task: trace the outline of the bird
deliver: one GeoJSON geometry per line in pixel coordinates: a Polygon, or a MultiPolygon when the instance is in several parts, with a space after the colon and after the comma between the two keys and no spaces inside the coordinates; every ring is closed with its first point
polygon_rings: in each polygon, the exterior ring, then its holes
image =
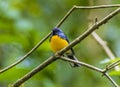
{"type": "MultiPolygon", "coordinates": [[[[59,51],[65,47],[69,45],[69,41],[67,37],[64,33],[60,28],[54,28],[52,31],[50,38],[50,44],[51,48],[54,53],[59,51]]],[[[79,60],[75,57],[73,49],[72,48],[65,53],[67,57],[73,60],[74,60],[78,61],[79,60]]],[[[79,67],[80,65],[81,64],[71,63],[70,63],[72,67],[79,67]]]]}

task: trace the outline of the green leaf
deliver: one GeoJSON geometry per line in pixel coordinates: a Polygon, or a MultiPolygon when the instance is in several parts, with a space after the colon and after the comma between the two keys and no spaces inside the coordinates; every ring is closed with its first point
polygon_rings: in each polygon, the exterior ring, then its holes
{"type": "Polygon", "coordinates": [[[112,76],[120,76],[120,71],[111,71],[109,74],[112,76]]]}

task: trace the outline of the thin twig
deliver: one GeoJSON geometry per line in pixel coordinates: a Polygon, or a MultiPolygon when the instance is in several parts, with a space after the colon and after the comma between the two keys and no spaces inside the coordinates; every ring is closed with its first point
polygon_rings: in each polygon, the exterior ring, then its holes
{"type": "Polygon", "coordinates": [[[101,45],[106,53],[109,57],[109,58],[113,60],[114,58],[115,60],[115,56],[107,45],[107,42],[103,41],[101,37],[95,32],[93,32],[92,35],[95,40],[101,45]]]}
{"type": "MultiPolygon", "coordinates": [[[[73,60],[66,57],[61,56],[60,59],[61,59],[65,61],[72,62],[73,63],[80,64],[80,65],[93,70],[101,73],[109,79],[114,86],[115,84],[115,87],[119,87],[117,83],[106,73],[109,69],[106,70],[106,72],[104,72],[104,69],[101,69],[86,63],[78,61],[73,60]]],[[[112,68],[114,68],[113,66],[112,68]]]]}
{"type": "MultiPolygon", "coordinates": [[[[107,67],[106,65],[106,70],[105,70],[106,72],[108,68],[109,70],[119,65],[120,65],[120,60],[119,60],[115,62],[113,62],[113,63],[108,65],[107,67]]],[[[119,70],[118,69],[118,71],[119,71],[119,70]]]]}
{"type": "Polygon", "coordinates": [[[60,21],[55,27],[56,28],[60,27],[62,24],[70,15],[75,9],[75,6],[73,6],[67,13],[60,21]]]}
{"type": "Polygon", "coordinates": [[[106,73],[104,73],[104,77],[105,76],[110,80],[112,84],[114,84],[115,87],[120,87],[110,76],[106,73]]]}
{"type": "Polygon", "coordinates": [[[65,52],[77,44],[89,35],[96,29],[101,26],[101,25],[105,23],[120,12],[120,8],[117,9],[107,16],[92,26],[86,31],[81,35],[78,37],[73,41],[66,47],[61,50],[54,55],[54,56],[49,58],[49,61],[46,63],[43,63],[37,67],[29,73],[21,78],[19,79],[21,80],[16,81],[13,85],[13,87],[18,87],[19,86],[34,75],[39,71],[40,71],[46,67],[46,66],[50,64],[47,63],[52,63],[53,61],[50,60],[53,58],[53,60],[55,56],[56,58],[56,56],[64,54],[65,52]]]}
{"type": "Polygon", "coordinates": [[[79,64],[82,66],[83,66],[96,71],[102,73],[104,71],[101,69],[96,67],[86,63],[79,61],[73,60],[63,56],[61,56],[60,59],[62,59],[62,60],[74,63],[79,64]]]}
{"type": "Polygon", "coordinates": [[[78,6],[74,5],[67,13],[60,21],[55,27],[60,27],[65,20],[69,17],[74,10],[79,9],[96,9],[109,8],[116,7],[120,7],[120,4],[116,4],[112,5],[106,5],[92,6],[78,6]]]}
{"type": "Polygon", "coordinates": [[[34,46],[36,47],[34,47],[26,54],[17,61],[14,63],[5,68],[1,70],[0,69],[0,73],[2,73],[6,71],[15,66],[24,60],[32,53],[45,41],[50,35],[50,33],[44,37],[37,45],[34,46]]]}
{"type": "Polygon", "coordinates": [[[108,65],[107,67],[111,67],[111,66],[115,65],[115,64],[120,62],[120,60],[115,61],[117,62],[113,62],[113,63],[108,65]]]}
{"type": "Polygon", "coordinates": [[[77,5],[73,6],[77,9],[98,9],[107,8],[120,7],[120,4],[114,4],[112,5],[105,5],[93,6],[75,6],[77,5]]]}
{"type": "MultiPolygon", "coordinates": [[[[98,42],[98,44],[102,46],[104,50],[111,60],[114,60],[116,57],[115,56],[107,45],[108,44],[104,41],[102,39],[96,32],[93,32],[92,35],[94,39],[98,42]]],[[[115,68],[115,70],[119,71],[120,69],[119,65],[118,67],[117,65],[115,68]]]]}

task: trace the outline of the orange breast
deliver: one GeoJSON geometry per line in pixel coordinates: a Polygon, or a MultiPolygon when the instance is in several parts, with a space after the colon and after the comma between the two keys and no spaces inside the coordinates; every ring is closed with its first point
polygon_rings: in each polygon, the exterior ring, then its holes
{"type": "Polygon", "coordinates": [[[50,44],[53,51],[54,52],[56,52],[62,49],[68,45],[68,42],[65,40],[56,35],[54,35],[51,39],[51,40],[50,44]]]}

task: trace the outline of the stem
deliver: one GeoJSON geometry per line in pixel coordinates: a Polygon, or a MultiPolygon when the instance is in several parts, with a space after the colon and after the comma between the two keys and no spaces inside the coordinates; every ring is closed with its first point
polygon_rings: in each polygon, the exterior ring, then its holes
{"type": "Polygon", "coordinates": [[[80,64],[80,65],[88,68],[96,71],[102,73],[104,71],[101,69],[96,67],[86,63],[74,60],[70,59],[66,57],[61,56],[60,58],[65,61],[72,62],[73,63],[80,64]]]}
{"type": "Polygon", "coordinates": [[[105,5],[93,6],[75,6],[77,5],[73,6],[77,9],[98,9],[107,8],[120,7],[120,4],[114,4],[112,5],[105,5]]]}
{"type": "Polygon", "coordinates": [[[34,69],[28,73],[20,79],[19,79],[11,86],[14,87],[18,87],[23,83],[33,76],[37,73],[42,70],[47,66],[54,62],[54,61],[58,59],[54,57],[56,56],[54,56],[49,58],[48,59],[34,69]]]}
{"type": "Polygon", "coordinates": [[[37,49],[45,40],[49,37],[51,32],[47,35],[36,45],[27,53],[17,61],[14,63],[1,70],[0,69],[0,74],[10,69],[20,63],[24,60],[37,49]]]}
{"type": "Polygon", "coordinates": [[[116,87],[120,87],[110,76],[106,73],[103,74],[111,81],[111,83],[116,87]]]}

